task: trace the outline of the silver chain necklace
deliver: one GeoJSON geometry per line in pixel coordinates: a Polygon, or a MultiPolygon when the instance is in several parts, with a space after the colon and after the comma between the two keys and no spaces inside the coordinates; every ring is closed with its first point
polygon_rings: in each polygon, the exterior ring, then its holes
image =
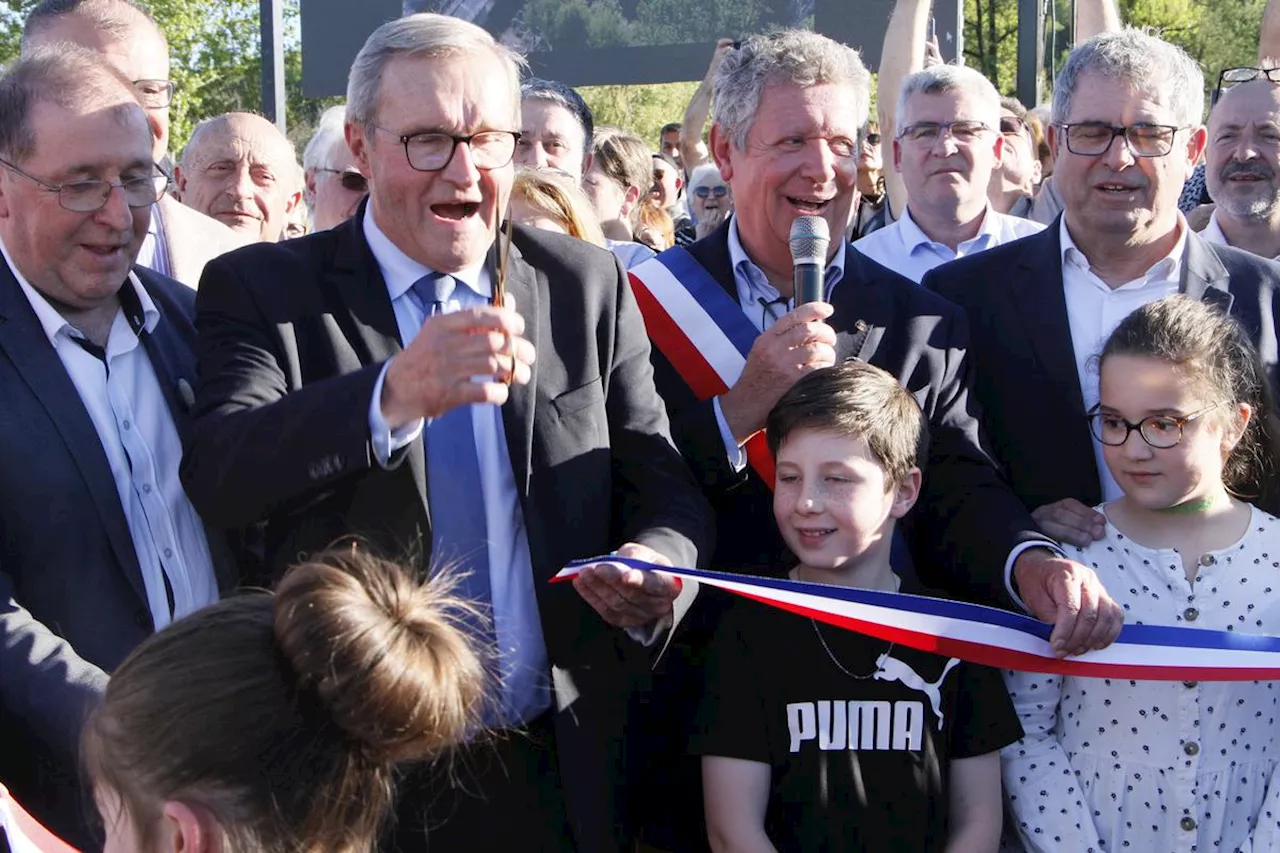
{"type": "Polygon", "coordinates": [[[810,622],[821,645],[832,663],[843,673],[850,678],[856,680],[869,680],[882,671],[884,667],[878,662],[884,657],[891,653],[895,646],[895,642],[890,642],[885,652],[878,656],[875,671],[862,675],[856,674],[848,670],[834,654],[828,645],[819,628],[817,620],[811,617],[810,622]]]}

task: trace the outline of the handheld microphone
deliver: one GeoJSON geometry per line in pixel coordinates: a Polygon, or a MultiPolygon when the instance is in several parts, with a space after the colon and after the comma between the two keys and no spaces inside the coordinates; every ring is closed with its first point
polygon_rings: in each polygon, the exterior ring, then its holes
{"type": "Polygon", "coordinates": [[[802,215],[794,220],[790,230],[789,245],[793,261],[793,291],[796,305],[825,301],[824,286],[824,271],[830,239],[828,223],[822,217],[814,215],[802,215]]]}

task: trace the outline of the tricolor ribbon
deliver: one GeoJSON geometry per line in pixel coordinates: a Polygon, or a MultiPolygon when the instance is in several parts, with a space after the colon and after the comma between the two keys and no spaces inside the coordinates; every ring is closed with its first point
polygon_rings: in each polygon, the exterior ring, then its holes
{"type": "Polygon", "coordinates": [[[1143,680],[1243,681],[1280,679],[1280,638],[1221,631],[1157,625],[1126,624],[1115,642],[1105,649],[1065,659],[1056,659],[1048,641],[1052,627],[1033,618],[991,607],[922,596],[770,578],[661,566],[616,555],[573,561],[553,578],[553,582],[571,580],[588,563],[610,562],[714,586],[749,599],[856,632],[909,647],[996,668],[1085,677],[1143,680]]]}
{"type": "Polygon", "coordinates": [[[78,853],[75,849],[58,838],[33,819],[8,793],[4,786],[0,784],[0,832],[12,853],[78,853]]]}
{"type": "MultiPolygon", "coordinates": [[[[739,380],[752,346],[760,332],[745,316],[739,304],[687,250],[675,247],[638,265],[628,272],[632,288],[652,343],[674,368],[701,402],[725,393],[739,380]]],[[[763,433],[759,431],[744,445],[748,462],[770,488],[774,485],[774,462],[763,433]]]]}

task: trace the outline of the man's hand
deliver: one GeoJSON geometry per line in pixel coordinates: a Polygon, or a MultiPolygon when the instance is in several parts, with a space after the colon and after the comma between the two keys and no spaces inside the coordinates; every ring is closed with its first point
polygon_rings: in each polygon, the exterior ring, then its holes
{"type": "MultiPolygon", "coordinates": [[[[643,571],[605,560],[583,567],[573,581],[574,587],[582,597],[608,624],[621,628],[639,628],[672,613],[672,606],[681,588],[678,579],[651,571],[643,571]]],[[[627,543],[616,550],[616,555],[671,567],[670,560],[647,546],[636,543],[627,543]]]]}
{"type": "Polygon", "coordinates": [[[1105,516],[1072,497],[1039,507],[1032,512],[1032,516],[1044,532],[1058,541],[1065,542],[1082,548],[1102,539],[1105,534],[1105,516]]]}
{"type": "Polygon", "coordinates": [[[717,42],[705,79],[713,83],[719,67],[727,55],[735,49],[736,40],[727,38],[720,38],[717,42]]]}
{"type": "Polygon", "coordinates": [[[735,385],[720,398],[721,409],[731,431],[740,445],[765,426],[766,417],[780,397],[799,379],[810,372],[835,364],[836,332],[825,322],[833,312],[832,305],[823,302],[801,304],[779,319],[754,341],[742,373],[735,385]]]}
{"type": "Polygon", "coordinates": [[[1092,570],[1076,562],[1060,557],[1043,548],[1031,548],[1019,555],[1012,570],[1019,594],[1036,618],[1055,625],[1049,640],[1058,658],[1104,648],[1115,640],[1123,625],[1123,610],[1107,593],[1092,570]]]}
{"type": "Polygon", "coordinates": [[[470,309],[426,318],[419,332],[406,349],[391,359],[383,385],[380,403],[383,415],[392,430],[424,418],[436,417],[457,406],[474,403],[504,404],[509,394],[508,381],[525,385],[532,378],[531,368],[536,356],[532,343],[522,337],[525,322],[508,301],[507,306],[470,309]],[[482,382],[472,377],[493,377],[482,382]]]}
{"type": "Polygon", "coordinates": [[[936,33],[925,42],[925,47],[923,63],[923,68],[927,69],[936,66],[946,64],[941,54],[937,35],[936,33]]]}

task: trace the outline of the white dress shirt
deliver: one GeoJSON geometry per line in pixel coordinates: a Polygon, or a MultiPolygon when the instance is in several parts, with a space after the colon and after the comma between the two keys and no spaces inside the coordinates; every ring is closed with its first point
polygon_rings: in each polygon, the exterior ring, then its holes
{"type": "Polygon", "coordinates": [[[0,242],[0,251],[35,313],[49,341],[73,383],[97,433],[113,477],[135,549],[154,626],[158,630],[176,620],[218,600],[219,592],[204,526],[178,479],[183,448],[163,390],[140,336],[152,333],[162,318],[150,296],[131,271],[125,285],[136,297],[136,301],[122,295],[122,302],[136,304],[138,312],[118,310],[109,333],[104,360],[84,349],[75,339],[85,340],[24,277],[0,242]]]}
{"type": "MultiPolygon", "coordinates": [[[[550,707],[549,664],[535,592],[532,561],[499,406],[475,404],[472,417],[485,509],[493,620],[503,678],[504,697],[501,722],[512,725],[531,720],[550,707]]],[[[407,256],[376,226],[371,207],[364,213],[363,232],[383,276],[392,303],[402,344],[407,346],[419,332],[425,318],[410,294],[414,282],[434,271],[407,256]]],[[[380,401],[386,370],[385,366],[374,390],[369,411],[369,422],[375,455],[380,465],[386,467],[392,453],[420,437],[425,423],[421,420],[393,432],[382,415],[380,401]]],[[[451,274],[458,284],[444,309],[446,313],[489,304],[493,288],[483,264],[451,274]]]]}
{"type": "Polygon", "coordinates": [[[172,277],[168,259],[168,253],[163,236],[161,204],[152,204],[147,234],[141,246],[136,261],[137,265],[145,267],[163,275],[172,277]]]}
{"type": "MultiPolygon", "coordinates": [[[[1059,224],[1061,245],[1064,294],[1076,363],[1086,413],[1099,403],[1099,378],[1095,359],[1107,339],[1124,318],[1145,305],[1178,292],[1187,228],[1184,220],[1179,220],[1179,237],[1171,252],[1138,278],[1117,287],[1110,286],[1091,271],[1088,260],[1072,241],[1064,216],[1059,224]]],[[[1104,500],[1111,501],[1121,496],[1122,492],[1106,465],[1102,453],[1102,444],[1090,433],[1104,500]]]]}
{"type": "Polygon", "coordinates": [[[932,240],[912,219],[908,205],[900,219],[855,241],[854,248],[881,264],[918,283],[927,272],[946,262],[991,248],[1043,230],[1044,224],[1024,218],[999,213],[988,206],[976,235],[972,239],[961,242],[954,251],[944,244],[932,240]]]}
{"type": "MultiPolygon", "coordinates": [[[[1204,229],[1200,232],[1200,236],[1206,241],[1216,245],[1227,246],[1231,245],[1221,227],[1215,210],[1211,215],[1209,222],[1204,229]]],[[[1280,254],[1271,259],[1273,260],[1280,261],[1280,254]]]]}
{"type": "MultiPolygon", "coordinates": [[[[731,215],[728,233],[728,247],[739,302],[746,316],[759,331],[763,332],[772,326],[776,320],[795,307],[794,296],[785,299],[768,280],[765,274],[747,254],[740,240],[736,217],[731,215]]],[[[718,396],[713,399],[713,409],[730,464],[736,472],[741,472],[747,463],[746,451],[738,443],[727,423],[718,396]]],[[[824,272],[824,293],[828,299],[833,288],[843,277],[847,241],[840,239],[836,253],[824,272]]]]}

